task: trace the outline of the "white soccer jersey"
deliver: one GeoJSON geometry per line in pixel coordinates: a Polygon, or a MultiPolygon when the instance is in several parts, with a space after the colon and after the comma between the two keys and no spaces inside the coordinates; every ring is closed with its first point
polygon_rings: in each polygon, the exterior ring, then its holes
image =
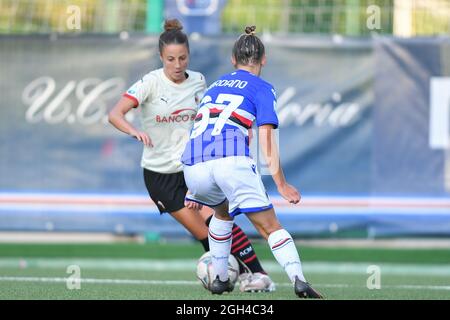
{"type": "Polygon", "coordinates": [[[186,70],[188,78],[179,85],[168,79],[161,68],[147,74],[128,89],[124,96],[134,101],[136,107],[141,108],[141,118],[143,130],[147,133],[152,141],[153,147],[144,146],[141,164],[142,168],[161,173],[173,173],[182,171],[181,155],[189,138],[189,133],[194,121],[197,111],[198,104],[207,88],[204,76],[197,72],[186,70]]]}

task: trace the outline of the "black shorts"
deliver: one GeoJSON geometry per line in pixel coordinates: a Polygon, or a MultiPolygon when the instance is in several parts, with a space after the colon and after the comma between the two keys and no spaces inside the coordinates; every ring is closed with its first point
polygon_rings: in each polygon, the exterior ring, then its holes
{"type": "Polygon", "coordinates": [[[168,174],[164,174],[148,170],[144,168],[143,172],[144,174],[144,179],[146,187],[151,198],[157,206],[160,212],[160,213],[169,212],[169,213],[177,211],[185,207],[184,203],[186,194],[188,189],[185,182],[183,172],[168,174]]]}

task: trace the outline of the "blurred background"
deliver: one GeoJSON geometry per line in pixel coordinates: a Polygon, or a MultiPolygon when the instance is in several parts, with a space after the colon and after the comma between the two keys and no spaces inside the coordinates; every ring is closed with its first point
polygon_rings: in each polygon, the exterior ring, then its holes
{"type": "MultiPolygon", "coordinates": [[[[139,164],[141,145],[114,130],[106,121],[106,115],[126,88],[149,71],[161,67],[156,43],[164,19],[175,17],[181,20],[191,40],[191,69],[201,71],[209,82],[230,70],[229,57],[232,43],[246,25],[255,24],[267,47],[269,63],[263,74],[277,89],[282,164],[289,179],[303,194],[303,204],[298,207],[287,206],[279,199],[270,177],[264,179],[281,217],[299,237],[354,237],[371,238],[405,236],[450,237],[449,109],[450,105],[450,1],[370,0],[285,0],[281,1],[221,0],[201,1],[121,0],[37,0],[1,0],[0,5],[1,98],[0,137],[0,230],[6,232],[98,232],[118,235],[160,237],[185,237],[187,233],[167,216],[160,217],[147,196],[139,164]]],[[[137,112],[131,119],[139,123],[137,112]]]]}
{"type": "MultiPolygon", "coordinates": [[[[29,242],[39,243],[118,242],[194,244],[192,237],[168,215],[160,215],[146,193],[140,166],[142,145],[107,124],[107,114],[127,88],[146,73],[159,67],[158,38],[165,18],[179,18],[190,38],[191,54],[190,69],[202,72],[209,83],[232,68],[229,59],[233,42],[247,25],[256,25],[258,34],[265,43],[269,61],[262,74],[277,90],[282,165],[289,182],[303,192],[302,204],[292,207],[279,198],[270,177],[263,178],[282,224],[306,246],[344,247],[349,246],[379,246],[401,248],[442,248],[440,263],[450,263],[450,0],[115,0],[0,0],[0,241],[8,243],[29,242]]],[[[5,245],[0,248],[0,257],[44,256],[28,246],[9,247],[5,245]]],[[[256,240],[260,239],[245,217],[238,216],[237,223],[256,240]]],[[[139,123],[139,110],[129,120],[139,123]]],[[[306,258],[313,258],[315,253],[306,250],[306,258]]],[[[329,252],[318,256],[319,260],[327,258],[329,252]]]]}

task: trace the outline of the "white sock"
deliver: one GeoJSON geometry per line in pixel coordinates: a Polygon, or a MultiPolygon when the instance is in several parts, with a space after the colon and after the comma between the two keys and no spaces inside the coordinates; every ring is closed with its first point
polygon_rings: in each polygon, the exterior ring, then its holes
{"type": "Polygon", "coordinates": [[[290,280],[293,282],[295,281],[295,276],[298,276],[301,281],[306,281],[303,274],[300,259],[296,247],[292,238],[290,234],[286,230],[282,229],[274,232],[269,235],[268,240],[271,250],[277,261],[285,270],[290,280]]]}
{"type": "Polygon", "coordinates": [[[232,238],[232,233],[233,221],[229,221],[221,220],[213,216],[210,222],[209,227],[209,231],[208,235],[210,251],[212,260],[213,272],[214,280],[218,274],[221,281],[228,281],[228,260],[231,248],[232,238]]]}

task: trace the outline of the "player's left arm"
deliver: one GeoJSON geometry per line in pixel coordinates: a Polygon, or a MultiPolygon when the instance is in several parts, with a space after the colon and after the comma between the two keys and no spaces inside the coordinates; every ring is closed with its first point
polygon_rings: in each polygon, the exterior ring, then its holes
{"type": "Polygon", "coordinates": [[[278,191],[282,197],[291,203],[296,204],[300,201],[301,197],[297,189],[293,186],[287,183],[280,161],[279,150],[275,137],[273,125],[267,124],[259,127],[258,129],[259,145],[273,179],[277,187],[278,191]]]}
{"type": "Polygon", "coordinates": [[[278,118],[276,114],[276,95],[275,90],[271,87],[268,86],[258,91],[255,101],[256,109],[256,122],[258,126],[258,132],[259,144],[273,179],[281,196],[290,202],[295,204],[299,202],[301,197],[297,189],[293,186],[287,183],[284,173],[281,166],[279,151],[274,131],[278,126],[278,118]]]}

